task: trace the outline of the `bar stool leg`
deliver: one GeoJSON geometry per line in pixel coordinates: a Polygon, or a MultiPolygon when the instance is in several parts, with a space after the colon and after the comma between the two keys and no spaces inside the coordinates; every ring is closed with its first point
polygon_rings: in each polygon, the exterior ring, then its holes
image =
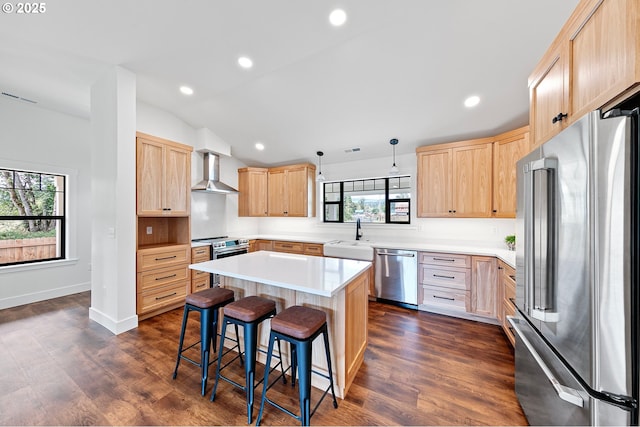
{"type": "MultiPolygon", "coordinates": [[[[245,351],[245,378],[247,402],[248,424],[252,424],[252,412],[254,400],[254,380],[256,360],[256,352],[252,351],[245,351]]],[[[257,324],[252,322],[246,324],[244,328],[244,337],[245,349],[253,349],[257,348],[257,324]]]]}
{"type": "Polygon", "coordinates": [[[189,310],[187,306],[185,305],[183,314],[183,318],[179,342],[178,354],[176,364],[173,375],[173,379],[175,380],[177,376],[177,373],[180,362],[183,345],[184,337],[188,316],[189,310]]]}
{"type": "MultiPolygon", "coordinates": [[[[224,350],[224,343],[226,334],[226,330],[228,323],[225,316],[223,316],[220,341],[219,345],[217,362],[216,369],[216,375],[210,401],[214,401],[219,380],[220,376],[220,366],[222,362],[222,357],[224,350]]],[[[236,328],[236,334],[237,332],[237,326],[236,328]]]]}
{"type": "Polygon", "coordinates": [[[201,332],[201,351],[202,377],[202,386],[201,395],[204,396],[208,377],[209,360],[212,337],[211,322],[210,316],[211,310],[201,310],[201,324],[200,328],[201,332]]]}
{"type": "Polygon", "coordinates": [[[301,415],[301,421],[303,426],[308,426],[310,423],[310,402],[311,380],[311,375],[312,343],[310,339],[305,341],[299,341],[295,344],[296,348],[298,369],[298,380],[301,415]]]}
{"type": "Polygon", "coordinates": [[[338,404],[335,396],[333,378],[330,351],[329,345],[328,330],[326,324],[324,325],[322,334],[323,334],[325,350],[328,368],[328,374],[330,383],[330,387],[332,395],[334,408],[338,408],[338,404]]]}
{"type": "MultiPolygon", "coordinates": [[[[275,337],[273,334],[270,334],[270,338],[267,352],[267,356],[265,364],[265,371],[263,385],[263,390],[260,407],[256,423],[256,427],[260,425],[261,420],[266,396],[266,391],[269,385],[268,379],[270,371],[269,367],[270,367],[275,337]]],[[[277,341],[280,343],[280,340],[277,341]]],[[[282,353],[279,354],[282,355],[282,353]]]]}

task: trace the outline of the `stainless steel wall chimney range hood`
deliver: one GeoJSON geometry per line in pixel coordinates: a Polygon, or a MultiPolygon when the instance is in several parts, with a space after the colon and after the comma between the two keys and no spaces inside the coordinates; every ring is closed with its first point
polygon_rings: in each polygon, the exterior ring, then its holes
{"type": "Polygon", "coordinates": [[[219,155],[212,152],[204,152],[203,155],[203,180],[194,186],[192,187],[192,191],[229,194],[238,193],[238,190],[219,181],[219,155]]]}

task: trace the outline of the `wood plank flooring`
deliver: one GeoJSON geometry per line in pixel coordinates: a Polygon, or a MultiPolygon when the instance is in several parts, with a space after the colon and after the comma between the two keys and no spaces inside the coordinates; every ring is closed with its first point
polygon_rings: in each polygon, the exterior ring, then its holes
{"type": "MultiPolygon", "coordinates": [[[[115,336],[87,317],[91,294],[87,292],[0,311],[0,425],[246,425],[244,394],[227,383],[221,381],[214,403],[209,400],[213,381],[209,381],[207,397],[200,397],[199,369],[182,361],[177,379],[172,381],[182,310],[178,309],[141,322],[137,329],[115,336]]],[[[339,409],[332,408],[330,397],[325,399],[311,421],[312,425],[527,425],[513,390],[513,354],[499,327],[370,302],[369,313],[369,343],[364,362],[345,400],[339,400],[339,409]]],[[[269,396],[294,408],[298,393],[288,385],[278,384],[269,396]]],[[[262,425],[293,425],[296,421],[267,405],[262,425]]],[[[196,314],[190,321],[186,342],[196,341],[198,327],[196,314]]],[[[258,403],[261,390],[260,386],[255,392],[258,403]]]]}

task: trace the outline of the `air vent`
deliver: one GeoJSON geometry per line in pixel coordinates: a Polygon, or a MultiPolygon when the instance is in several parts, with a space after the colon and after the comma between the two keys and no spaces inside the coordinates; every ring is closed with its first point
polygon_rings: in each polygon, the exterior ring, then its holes
{"type": "Polygon", "coordinates": [[[29,103],[36,104],[37,104],[37,101],[36,101],[22,97],[9,93],[3,91],[2,94],[3,95],[17,100],[21,100],[29,103]]]}
{"type": "Polygon", "coordinates": [[[345,153],[358,152],[362,149],[359,148],[357,147],[355,148],[345,149],[344,151],[345,153]]]}

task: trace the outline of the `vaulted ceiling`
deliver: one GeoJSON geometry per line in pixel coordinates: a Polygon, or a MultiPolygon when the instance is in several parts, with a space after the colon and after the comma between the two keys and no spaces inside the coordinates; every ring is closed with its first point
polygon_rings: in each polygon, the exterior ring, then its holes
{"type": "Polygon", "coordinates": [[[264,0],[58,0],[47,3],[43,14],[0,13],[0,90],[33,101],[39,106],[88,117],[91,85],[108,67],[119,65],[137,74],[137,99],[170,112],[196,128],[207,127],[232,146],[232,154],[248,164],[269,166],[298,161],[315,161],[315,151],[324,150],[323,164],[391,155],[389,139],[398,138],[397,154],[408,153],[420,145],[488,136],[528,124],[527,78],[576,5],[578,0],[341,0],[336,1],[264,0]],[[327,15],[337,7],[347,12],[347,22],[341,27],[330,26],[327,15]],[[472,109],[465,108],[462,101],[472,94],[481,97],[480,105],[472,109]],[[245,54],[255,62],[251,69],[241,69],[236,60],[245,54]],[[181,85],[192,87],[195,93],[188,97],[178,92],[181,85]],[[260,153],[253,146],[259,141],[266,147],[260,153]],[[351,148],[361,148],[357,153],[344,153],[351,148]]]}

